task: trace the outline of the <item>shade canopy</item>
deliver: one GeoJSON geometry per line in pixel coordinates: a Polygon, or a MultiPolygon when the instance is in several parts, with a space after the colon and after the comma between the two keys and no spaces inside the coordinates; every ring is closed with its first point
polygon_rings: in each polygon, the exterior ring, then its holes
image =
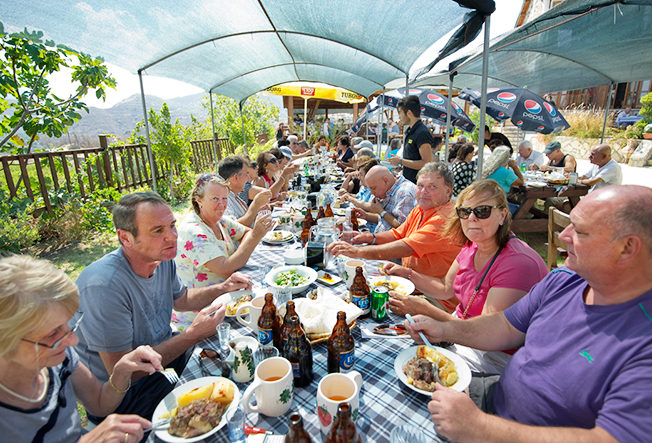
{"type": "MultiPolygon", "coordinates": [[[[539,94],[584,88],[600,85],[649,79],[652,73],[652,0],[567,0],[541,16],[492,43],[490,47],[488,71],[488,87],[514,86],[525,87],[539,94]]],[[[482,55],[481,48],[470,56],[458,58],[443,70],[434,67],[436,74],[427,74],[410,85],[418,86],[447,85],[449,73],[455,72],[454,81],[456,86],[481,89],[482,55]]]]}
{"type": "Polygon", "coordinates": [[[407,76],[416,59],[437,40],[462,24],[467,9],[459,4],[466,4],[488,13],[493,12],[494,0],[448,0],[443,1],[415,0],[400,2],[393,0],[364,1],[360,0],[300,1],[276,0],[167,0],[150,1],[60,0],[54,3],[41,0],[23,0],[18,7],[13,1],[0,3],[0,16],[6,30],[39,29],[50,39],[84,52],[103,57],[106,61],[135,72],[139,71],[183,81],[209,91],[231,97],[241,102],[251,95],[272,86],[293,81],[318,81],[345,88],[366,97],[389,81],[407,76]]]}

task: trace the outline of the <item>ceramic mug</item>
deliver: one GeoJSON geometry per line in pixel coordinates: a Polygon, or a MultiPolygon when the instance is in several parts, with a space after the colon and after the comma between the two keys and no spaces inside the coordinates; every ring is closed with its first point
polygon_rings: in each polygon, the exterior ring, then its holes
{"type": "Polygon", "coordinates": [[[232,377],[234,381],[241,383],[248,382],[253,378],[255,368],[253,356],[257,350],[259,345],[258,341],[254,338],[250,337],[239,337],[230,341],[229,345],[233,352],[233,368],[232,377]]]}
{"type": "Polygon", "coordinates": [[[270,417],[277,417],[286,413],[291,407],[293,396],[293,380],[294,380],[291,363],[286,359],[282,357],[272,357],[263,361],[256,367],[254,380],[244,393],[242,401],[244,409],[249,413],[260,413],[270,417]],[[251,396],[255,394],[256,402],[255,406],[251,405],[251,396]]]}
{"type": "Polygon", "coordinates": [[[360,391],[362,384],[362,379],[361,374],[357,371],[352,371],[347,373],[332,373],[325,376],[321,379],[318,386],[316,406],[319,419],[321,432],[324,434],[328,433],[337,414],[338,405],[343,402],[349,403],[352,413],[351,418],[355,422],[358,416],[360,391]]]}
{"type": "Polygon", "coordinates": [[[291,219],[292,215],[290,213],[284,212],[280,214],[279,215],[279,223],[283,225],[286,225],[291,223],[291,219]]]}
{"type": "Polygon", "coordinates": [[[344,266],[344,279],[348,290],[352,286],[356,273],[356,267],[363,267],[363,274],[366,280],[368,278],[364,262],[356,259],[357,260],[349,260],[345,261],[344,266]]]}
{"type": "Polygon", "coordinates": [[[256,338],[258,334],[258,321],[263,307],[265,302],[264,296],[260,296],[253,299],[249,302],[242,305],[237,309],[235,316],[238,322],[245,326],[249,328],[253,331],[256,338]],[[245,309],[249,309],[249,320],[245,320],[243,317],[245,309]]]}

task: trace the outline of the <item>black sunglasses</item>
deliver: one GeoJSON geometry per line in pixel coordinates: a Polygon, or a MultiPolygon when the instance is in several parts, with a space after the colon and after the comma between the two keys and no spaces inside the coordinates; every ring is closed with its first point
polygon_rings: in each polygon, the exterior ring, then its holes
{"type": "Polygon", "coordinates": [[[456,208],[457,214],[460,219],[468,219],[473,212],[478,219],[486,219],[490,217],[493,208],[499,208],[499,206],[485,205],[481,205],[474,208],[464,207],[460,207],[456,208]]]}
{"type": "Polygon", "coordinates": [[[267,162],[274,164],[276,164],[278,160],[276,159],[278,158],[274,157],[268,160],[270,161],[267,162]]]}

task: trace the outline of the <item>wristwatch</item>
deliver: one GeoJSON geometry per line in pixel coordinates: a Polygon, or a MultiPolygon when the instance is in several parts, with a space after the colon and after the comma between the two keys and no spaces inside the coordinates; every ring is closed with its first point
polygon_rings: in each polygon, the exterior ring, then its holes
{"type": "Polygon", "coordinates": [[[398,163],[399,164],[397,166],[401,167],[403,163],[403,159],[401,158],[399,158],[398,163]]]}
{"type": "Polygon", "coordinates": [[[379,215],[380,219],[384,219],[384,217],[387,213],[386,209],[385,211],[384,209],[379,215]]]}

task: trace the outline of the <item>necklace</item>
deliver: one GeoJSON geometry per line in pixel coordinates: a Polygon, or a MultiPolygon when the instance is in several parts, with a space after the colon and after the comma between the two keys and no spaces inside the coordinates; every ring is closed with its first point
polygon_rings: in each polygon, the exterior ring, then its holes
{"type": "Polygon", "coordinates": [[[17,398],[29,403],[38,403],[42,401],[45,397],[48,388],[48,384],[47,369],[43,368],[41,371],[41,375],[43,376],[44,380],[44,385],[42,393],[38,397],[34,399],[26,397],[20,394],[19,394],[0,383],[0,389],[12,395],[17,398]]]}

